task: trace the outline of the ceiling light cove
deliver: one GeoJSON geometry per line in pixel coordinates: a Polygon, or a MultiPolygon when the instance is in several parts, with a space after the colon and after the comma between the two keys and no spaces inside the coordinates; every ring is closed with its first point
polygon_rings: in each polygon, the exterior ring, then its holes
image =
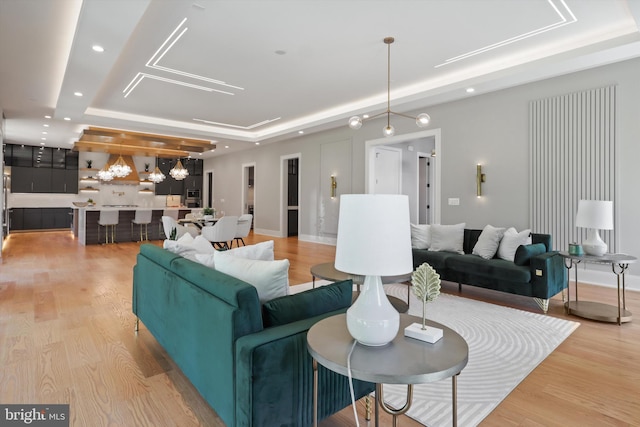
{"type": "MultiPolygon", "coordinates": [[[[184,18],[150,58],[144,66],[155,70],[170,73],[179,76],[197,80],[241,91],[245,88],[235,85],[229,84],[223,81],[159,65],[160,60],[171,50],[187,31],[188,27],[184,26],[188,18],[184,18]]],[[[149,78],[168,83],[201,90],[208,92],[215,92],[227,95],[235,95],[233,92],[217,89],[207,86],[193,84],[182,80],[166,78],[151,73],[138,72],[135,76],[123,91],[125,98],[129,96],[134,89],[146,78],[149,78]]]]}
{"type": "Polygon", "coordinates": [[[567,25],[577,22],[577,18],[567,5],[564,0],[547,0],[548,4],[558,16],[558,21],[549,24],[525,33],[517,35],[512,37],[480,48],[448,59],[444,63],[434,66],[437,68],[490,51],[517,42],[524,40],[531,37],[537,36],[548,31],[552,31],[567,25]]]}
{"type": "Polygon", "coordinates": [[[224,123],[211,121],[203,119],[195,118],[192,120],[197,122],[226,127],[237,129],[247,130],[251,130],[264,125],[277,121],[281,119],[281,117],[277,117],[277,118],[265,120],[248,126],[244,126],[228,124],[224,123]]]}

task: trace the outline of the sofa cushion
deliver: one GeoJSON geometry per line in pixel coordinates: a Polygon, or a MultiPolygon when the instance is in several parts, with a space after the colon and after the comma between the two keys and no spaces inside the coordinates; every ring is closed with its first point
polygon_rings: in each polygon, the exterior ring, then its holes
{"type": "Polygon", "coordinates": [[[411,224],[411,238],[412,248],[419,249],[427,249],[431,246],[431,241],[430,224],[411,224]]]}
{"type": "Polygon", "coordinates": [[[349,307],[352,301],[352,280],[347,280],[308,290],[294,295],[290,295],[274,299],[268,302],[263,305],[263,323],[265,327],[282,325],[316,316],[322,314],[336,310],[349,307]]]}
{"type": "Polygon", "coordinates": [[[494,257],[498,249],[501,240],[505,232],[505,228],[494,227],[490,225],[486,225],[473,248],[472,254],[477,255],[485,259],[490,259],[494,257]]]}
{"type": "Polygon", "coordinates": [[[434,251],[447,251],[459,253],[464,253],[463,248],[465,222],[453,225],[446,225],[434,224],[430,226],[431,236],[431,245],[429,250],[434,251]]]}
{"type": "Polygon", "coordinates": [[[225,251],[217,251],[214,255],[216,270],[237,278],[254,286],[257,290],[260,301],[262,304],[275,298],[288,294],[288,277],[289,261],[285,259],[273,261],[257,260],[246,259],[229,254],[225,251]]]}
{"type": "Polygon", "coordinates": [[[511,227],[505,231],[497,252],[498,258],[513,262],[515,257],[515,253],[518,247],[521,245],[531,244],[531,230],[527,229],[520,232],[517,232],[515,228],[511,227]]]}
{"type": "Polygon", "coordinates": [[[488,260],[482,258],[476,255],[471,255],[464,255],[447,258],[446,263],[448,268],[453,270],[465,272],[469,276],[479,275],[482,276],[499,277],[503,280],[521,283],[529,283],[531,278],[530,269],[527,267],[515,265],[513,262],[495,258],[488,260]]]}
{"type": "Polygon", "coordinates": [[[413,253],[414,269],[426,262],[434,268],[440,275],[446,267],[446,260],[450,257],[455,257],[459,255],[459,254],[452,252],[440,251],[430,251],[422,249],[413,249],[412,252],[413,253]]]}
{"type": "Polygon", "coordinates": [[[535,256],[546,252],[546,248],[544,244],[540,243],[535,244],[525,245],[520,245],[516,251],[514,259],[514,263],[519,266],[530,265],[530,259],[535,256]]]}

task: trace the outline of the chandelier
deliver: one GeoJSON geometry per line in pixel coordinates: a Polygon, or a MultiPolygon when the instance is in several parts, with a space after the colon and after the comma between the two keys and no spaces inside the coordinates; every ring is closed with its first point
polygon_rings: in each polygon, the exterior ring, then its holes
{"type": "Polygon", "coordinates": [[[154,171],[150,173],[148,178],[154,183],[159,183],[163,181],[166,177],[161,171],[158,167],[157,162],[157,157],[156,160],[156,165],[154,171]]]}
{"type": "Polygon", "coordinates": [[[121,151],[121,144],[120,147],[120,151],[118,159],[109,167],[109,171],[116,177],[121,178],[125,177],[131,173],[132,171],[131,167],[125,162],[122,156],[121,151]]]}
{"type": "Polygon", "coordinates": [[[178,159],[178,161],[176,165],[169,171],[170,175],[176,180],[182,180],[186,178],[189,174],[186,168],[184,168],[182,164],[180,159],[178,159]]]}
{"type": "Polygon", "coordinates": [[[394,37],[386,37],[383,41],[388,47],[388,65],[387,69],[388,75],[387,84],[387,109],[383,112],[370,117],[366,117],[354,116],[349,119],[348,123],[350,128],[356,130],[361,128],[364,120],[370,120],[386,114],[387,116],[387,124],[383,129],[383,136],[393,136],[395,133],[395,128],[390,123],[390,117],[392,114],[412,119],[416,121],[417,126],[422,127],[428,126],[430,122],[430,117],[427,113],[422,113],[415,117],[401,113],[391,111],[390,106],[390,46],[394,41],[394,37]]]}
{"type": "Polygon", "coordinates": [[[101,170],[97,172],[97,176],[99,180],[104,181],[110,181],[114,178],[114,174],[110,171],[108,167],[108,162],[101,170]]]}

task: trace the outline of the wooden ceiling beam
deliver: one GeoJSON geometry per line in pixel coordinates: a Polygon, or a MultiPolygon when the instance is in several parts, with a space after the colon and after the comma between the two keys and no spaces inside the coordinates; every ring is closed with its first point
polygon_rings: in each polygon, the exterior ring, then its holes
{"type": "Polygon", "coordinates": [[[215,144],[208,140],[177,137],[97,127],[89,127],[82,132],[80,140],[75,143],[74,150],[79,151],[92,151],[116,154],[156,156],[165,158],[178,157],[187,157],[190,152],[202,153],[216,148],[215,144]]]}

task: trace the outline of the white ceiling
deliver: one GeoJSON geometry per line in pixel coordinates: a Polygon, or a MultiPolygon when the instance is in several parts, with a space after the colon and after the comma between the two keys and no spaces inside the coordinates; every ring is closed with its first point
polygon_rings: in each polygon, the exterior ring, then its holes
{"type": "Polygon", "coordinates": [[[191,0],[0,0],[0,108],[6,117],[5,142],[70,148],[83,128],[91,125],[214,140],[219,149],[202,157],[218,155],[296,136],[301,129],[306,133],[346,125],[347,118],[355,114],[376,114],[386,109],[387,47],[381,40],[388,35],[396,38],[391,48],[392,110],[400,112],[479,94],[578,70],[640,56],[640,0],[295,0],[191,0]],[[103,54],[92,51],[94,43],[105,47],[103,54]],[[465,88],[475,87],[475,94],[467,94],[465,88]]]}

